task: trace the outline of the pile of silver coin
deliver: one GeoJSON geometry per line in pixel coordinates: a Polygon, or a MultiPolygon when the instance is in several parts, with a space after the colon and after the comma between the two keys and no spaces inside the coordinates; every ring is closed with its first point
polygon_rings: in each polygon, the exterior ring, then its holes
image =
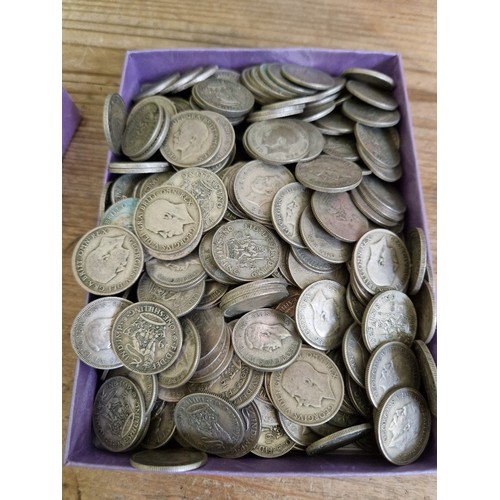
{"type": "MultiPolygon", "coordinates": [[[[403,176],[398,129],[400,114],[391,77],[373,69],[351,68],[338,75],[293,63],[263,63],[237,71],[212,65],[187,69],[141,85],[128,108],[118,93],[106,96],[103,113],[104,136],[113,155],[101,196],[98,226],[82,236],[73,253],[74,278],[91,296],[74,321],[71,331],[72,347],[80,360],[103,373],[94,399],[93,426],[96,447],[117,452],[185,448],[225,458],[238,458],[250,454],[271,459],[289,453],[315,454],[345,452],[381,455],[397,466],[412,463],[420,457],[430,439],[432,416],[436,417],[436,366],[428,345],[436,331],[436,307],[425,233],[421,228],[405,228],[406,202],[396,183],[403,176]]],[[[141,468],[137,455],[131,465],[141,468]]]]}

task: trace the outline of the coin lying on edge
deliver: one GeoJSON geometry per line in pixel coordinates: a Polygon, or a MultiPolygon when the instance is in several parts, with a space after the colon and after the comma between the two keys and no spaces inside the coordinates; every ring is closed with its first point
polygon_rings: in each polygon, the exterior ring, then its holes
{"type": "Polygon", "coordinates": [[[206,453],[198,450],[189,450],[182,448],[174,449],[165,449],[145,450],[139,451],[133,454],[130,459],[130,463],[134,468],[151,471],[179,472],[183,472],[199,468],[206,464],[208,457],[206,453]]]}

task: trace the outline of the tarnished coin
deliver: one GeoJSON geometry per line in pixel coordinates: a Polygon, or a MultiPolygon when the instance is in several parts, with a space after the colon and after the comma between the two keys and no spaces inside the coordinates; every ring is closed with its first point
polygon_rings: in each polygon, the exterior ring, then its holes
{"type": "Polygon", "coordinates": [[[242,282],[265,278],[271,275],[277,268],[280,254],[280,249],[277,237],[262,224],[250,220],[240,219],[225,223],[216,230],[212,242],[212,253],[217,266],[233,279],[242,282]]]}
{"type": "Polygon", "coordinates": [[[120,367],[107,372],[106,379],[116,376],[126,376],[135,382],[141,391],[144,398],[146,415],[149,419],[152,410],[157,400],[158,394],[158,380],[156,375],[134,373],[124,366],[120,367]]]}
{"type": "Polygon", "coordinates": [[[152,147],[166,122],[170,123],[170,119],[165,113],[164,108],[154,101],[145,100],[137,102],[131,110],[128,115],[122,139],[122,153],[130,158],[135,158],[140,157],[152,147]]]}
{"type": "Polygon", "coordinates": [[[154,302],[135,302],[129,306],[118,315],[113,325],[111,336],[113,348],[125,367],[134,372],[142,374],[156,374],[171,366],[179,356],[183,340],[182,328],[176,316],[166,307],[154,302]]]}
{"type": "Polygon", "coordinates": [[[114,225],[124,227],[133,233],[134,231],[133,221],[135,209],[137,206],[139,199],[137,198],[125,198],[115,203],[106,209],[101,220],[101,225],[114,225]]]}
{"type": "Polygon", "coordinates": [[[351,199],[348,192],[334,193],[323,193],[315,190],[311,197],[311,205],[312,211],[316,219],[323,229],[332,236],[345,242],[352,243],[357,242],[363,235],[369,231],[370,227],[368,219],[359,210],[354,204],[351,199]]]}
{"type": "Polygon", "coordinates": [[[364,344],[360,325],[356,323],[352,323],[345,332],[342,341],[342,355],[346,369],[353,380],[360,386],[364,388],[365,386],[365,380],[366,366],[370,356],[370,353],[364,344]]]}
{"type": "Polygon", "coordinates": [[[272,219],[273,225],[277,233],[289,244],[304,247],[305,245],[300,234],[300,218],[302,213],[310,203],[312,191],[299,182],[292,182],[280,188],[276,193],[273,199],[271,207],[272,219]]]}
{"type": "Polygon", "coordinates": [[[295,64],[283,64],[281,67],[281,72],[284,77],[293,82],[304,87],[316,90],[325,90],[333,87],[340,91],[344,86],[346,82],[344,78],[335,77],[324,71],[319,69],[307,66],[295,64]]]}
{"type": "Polygon", "coordinates": [[[134,97],[134,101],[136,102],[147,97],[165,93],[169,92],[173,85],[181,76],[180,72],[176,72],[171,74],[167,75],[156,81],[142,84],[140,88],[139,93],[134,97]]]}
{"type": "Polygon", "coordinates": [[[144,265],[147,273],[152,280],[159,285],[166,288],[177,291],[188,290],[206,278],[207,274],[201,263],[197,252],[193,252],[185,257],[173,261],[169,261],[152,258],[144,265]]]}
{"type": "Polygon", "coordinates": [[[90,302],[82,308],[73,321],[70,333],[71,344],[78,358],[86,364],[97,369],[112,369],[124,365],[114,352],[111,345],[111,330],[116,316],[132,302],[123,298],[117,297],[101,297],[90,302]]]}
{"type": "Polygon", "coordinates": [[[285,280],[278,278],[267,278],[245,283],[233,288],[228,292],[224,296],[221,300],[219,306],[222,310],[225,317],[234,317],[250,311],[256,309],[271,307],[283,299],[288,296],[287,286],[288,284],[285,280]]]}
{"type": "Polygon", "coordinates": [[[205,66],[196,66],[182,71],[179,77],[169,88],[162,91],[162,94],[178,93],[187,88],[188,88],[193,80],[204,71],[205,66]]]}
{"type": "Polygon", "coordinates": [[[203,164],[203,168],[215,167],[224,162],[230,157],[232,152],[234,151],[236,138],[233,126],[227,117],[219,113],[211,111],[203,110],[202,112],[214,119],[219,126],[221,133],[221,144],[215,156],[208,162],[203,164]]]}
{"type": "Polygon", "coordinates": [[[399,150],[395,145],[393,135],[389,129],[385,128],[367,126],[360,123],[356,123],[354,130],[356,141],[360,143],[374,162],[379,163],[382,167],[391,168],[398,166],[401,160],[399,150]]]}
{"type": "Polygon", "coordinates": [[[217,264],[213,256],[212,245],[213,238],[218,228],[217,226],[204,234],[198,246],[198,252],[200,261],[207,274],[213,279],[223,284],[230,285],[235,284],[239,282],[224,272],[217,264]]]}
{"type": "Polygon", "coordinates": [[[94,400],[92,417],[93,429],[101,445],[107,450],[114,452],[122,452],[132,449],[139,441],[142,436],[146,419],[144,398],[136,383],[126,376],[116,376],[105,381],[98,390],[94,400]]]}
{"type": "Polygon", "coordinates": [[[222,283],[217,282],[216,280],[211,279],[207,279],[203,281],[205,285],[203,295],[200,301],[195,308],[202,309],[207,309],[214,306],[219,304],[222,298],[229,289],[229,285],[222,283]]]}
{"type": "Polygon", "coordinates": [[[366,366],[365,379],[365,385],[367,394],[373,406],[377,409],[384,396],[393,389],[399,387],[412,387],[418,390],[420,386],[420,370],[416,355],[408,345],[398,341],[388,341],[378,346],[371,354],[366,366]]]}
{"type": "Polygon", "coordinates": [[[228,401],[232,401],[242,394],[250,380],[253,369],[245,363],[235,354],[233,349],[231,361],[219,375],[213,379],[203,383],[196,383],[192,382],[188,384],[190,392],[195,393],[204,392],[219,395],[228,401]]]}
{"type": "Polygon", "coordinates": [[[291,93],[299,98],[299,96],[311,96],[317,93],[316,89],[311,89],[295,83],[284,76],[281,70],[283,66],[283,63],[270,63],[265,66],[266,72],[270,79],[274,81],[281,88],[286,91],[291,93]]]}
{"type": "Polygon", "coordinates": [[[417,314],[414,306],[410,298],[403,292],[396,290],[387,290],[376,294],[370,301],[367,306],[363,315],[362,328],[362,334],[365,345],[371,353],[381,344],[391,341],[399,341],[409,346],[413,343],[417,330],[417,314]]]}
{"type": "Polygon", "coordinates": [[[376,127],[392,127],[398,124],[401,117],[400,113],[397,109],[392,111],[386,111],[366,103],[354,97],[343,102],[342,105],[341,110],[349,119],[367,126],[376,127]]]}
{"type": "Polygon", "coordinates": [[[303,211],[300,219],[299,228],[302,239],[310,251],[319,257],[329,262],[338,264],[346,262],[350,260],[353,248],[353,244],[339,240],[328,233],[321,227],[314,216],[309,204],[303,211]]]}
{"type": "Polygon", "coordinates": [[[163,260],[175,260],[189,254],[200,241],[202,234],[202,221],[200,208],[195,198],[189,192],[174,186],[165,185],[151,190],[140,200],[135,212],[134,226],[137,236],[145,247],[156,254],[161,254],[163,260]]]}
{"type": "Polygon", "coordinates": [[[296,444],[302,448],[304,448],[318,439],[318,435],[313,431],[311,426],[302,425],[292,421],[286,417],[280,412],[278,412],[278,417],[283,429],[286,433],[296,444]]]}
{"type": "Polygon", "coordinates": [[[434,358],[427,345],[423,341],[416,339],[413,344],[413,350],[416,354],[420,369],[422,380],[430,411],[437,418],[437,367],[434,358]]]}
{"type": "Polygon", "coordinates": [[[248,365],[258,370],[267,372],[281,369],[289,365],[297,358],[301,345],[301,340],[296,327],[295,321],[285,314],[271,308],[263,308],[251,311],[243,315],[233,327],[231,337],[235,353],[248,365]]]}
{"type": "Polygon", "coordinates": [[[355,123],[354,121],[342,114],[340,110],[335,109],[334,111],[314,122],[314,124],[325,136],[334,136],[338,135],[349,134],[353,132],[355,123]]]}
{"type": "Polygon", "coordinates": [[[355,442],[365,436],[371,433],[373,428],[372,423],[362,423],[357,425],[342,429],[318,440],[308,445],[306,449],[307,455],[311,456],[323,453],[327,453],[355,442]]]}
{"type": "Polygon", "coordinates": [[[169,309],[179,318],[187,314],[197,307],[203,296],[205,288],[205,281],[203,280],[186,289],[180,289],[178,290],[160,285],[153,280],[146,271],[141,277],[138,282],[137,289],[137,297],[139,301],[145,301],[156,302],[163,305],[169,309]]]}
{"type": "Polygon", "coordinates": [[[258,409],[261,416],[261,430],[256,446],[250,451],[254,455],[265,458],[276,458],[287,454],[295,446],[295,442],[288,436],[280,422],[277,411],[267,397],[263,400],[260,396],[255,398],[254,402],[258,409]]]}
{"type": "Polygon", "coordinates": [[[299,120],[299,124],[305,129],[308,135],[309,143],[309,148],[307,153],[302,159],[302,161],[309,161],[314,159],[320,155],[323,151],[325,144],[325,137],[318,128],[314,126],[314,124],[301,120],[299,120]]]}
{"type": "Polygon", "coordinates": [[[328,273],[334,271],[338,266],[338,265],[327,261],[318,256],[311,252],[307,248],[303,248],[295,246],[291,246],[291,249],[290,249],[297,261],[305,267],[314,272],[324,273],[328,273]]]}
{"type": "Polygon", "coordinates": [[[389,230],[380,228],[367,231],[354,246],[352,267],[355,278],[369,294],[374,295],[382,291],[391,289],[405,291],[408,285],[411,267],[409,253],[404,243],[396,234],[389,230]]]}
{"type": "Polygon", "coordinates": [[[420,392],[412,388],[398,388],[388,394],[381,403],[374,424],[376,438],[379,448],[387,460],[396,465],[407,465],[416,461],[424,451],[430,437],[431,423],[431,415],[425,399],[420,392]]]}
{"type": "Polygon", "coordinates": [[[341,75],[348,80],[354,80],[359,81],[381,88],[388,90],[393,90],[395,87],[395,80],[387,74],[373,69],[353,67],[344,70],[341,75]]]}
{"type": "Polygon", "coordinates": [[[206,453],[198,450],[190,450],[183,448],[172,448],[170,449],[164,449],[142,450],[134,453],[130,458],[130,464],[137,469],[149,471],[178,472],[184,472],[200,468],[206,464],[208,457],[206,453]]]}
{"type": "Polygon", "coordinates": [[[192,87],[196,84],[205,80],[211,77],[218,69],[218,65],[207,65],[205,66],[197,67],[192,70],[189,70],[184,73],[179,81],[184,78],[186,81],[181,84],[177,82],[174,88],[170,92],[177,94],[187,89],[192,87]]]}
{"type": "Polygon", "coordinates": [[[308,134],[302,126],[296,121],[290,118],[284,118],[252,123],[247,127],[243,135],[243,144],[249,155],[264,162],[274,164],[288,164],[297,162],[307,154],[309,149],[309,138],[308,134]]]}
{"type": "Polygon", "coordinates": [[[197,393],[184,396],[176,405],[174,417],[177,430],[184,440],[196,449],[216,455],[230,452],[241,443],[245,435],[245,426],[240,413],[233,405],[217,395],[197,393]]]}
{"type": "Polygon", "coordinates": [[[359,190],[356,188],[348,192],[353,202],[360,211],[362,213],[371,221],[381,227],[387,228],[389,229],[397,227],[400,223],[400,221],[397,221],[387,218],[375,210],[366,202],[364,197],[361,195],[359,190]]]}
{"type": "Polygon", "coordinates": [[[179,167],[196,167],[202,165],[210,160],[216,155],[221,143],[221,138],[220,129],[217,122],[207,114],[195,110],[181,112],[172,117],[167,135],[165,140],[160,148],[160,152],[165,159],[173,165],[179,167]]]}
{"type": "Polygon", "coordinates": [[[232,401],[233,405],[240,410],[247,406],[252,402],[253,402],[263,385],[265,373],[257,370],[252,370],[249,383],[245,388],[243,392],[232,401]]]}
{"type": "Polygon", "coordinates": [[[391,111],[398,108],[398,102],[393,96],[391,92],[369,83],[351,79],[346,82],[346,89],[353,95],[359,99],[371,105],[387,111],[391,111]]]}
{"type": "Polygon", "coordinates": [[[415,227],[409,232],[407,240],[407,246],[410,254],[411,264],[411,268],[410,279],[407,293],[410,295],[414,295],[418,293],[423,283],[427,266],[427,242],[424,230],[419,227],[415,227]]]}
{"type": "Polygon", "coordinates": [[[346,387],[350,400],[357,411],[362,416],[367,419],[372,419],[373,407],[366,393],[366,390],[354,381],[352,377],[348,375],[345,379],[346,387]]]}
{"type": "Polygon", "coordinates": [[[103,108],[103,125],[105,138],[112,153],[116,155],[121,154],[121,148],[123,132],[124,132],[127,119],[127,110],[123,100],[119,94],[115,93],[111,93],[106,96],[103,108]]]}
{"type": "Polygon", "coordinates": [[[192,90],[193,97],[202,108],[216,112],[228,117],[237,117],[247,114],[254,106],[255,99],[252,93],[244,86],[240,83],[226,79],[213,78],[209,78],[195,85],[192,90]]]}
{"type": "Polygon", "coordinates": [[[429,344],[436,332],[437,318],[437,309],[434,291],[428,281],[424,279],[423,283],[417,294],[411,296],[411,299],[415,307],[417,318],[417,329],[416,338],[423,341],[424,343],[429,344]]]}
{"type": "Polygon", "coordinates": [[[286,368],[271,373],[270,380],[271,399],[278,410],[286,417],[296,423],[307,426],[318,425],[329,421],[339,410],[344,396],[344,383],[338,367],[327,355],[315,349],[308,347],[302,347],[296,360],[286,368]]]}
{"type": "Polygon", "coordinates": [[[187,383],[195,372],[198,366],[201,354],[201,343],[200,336],[193,322],[189,318],[184,318],[180,321],[183,333],[183,342],[179,356],[172,365],[158,374],[158,382],[160,386],[169,389],[175,389],[187,383]]]}
{"type": "Polygon", "coordinates": [[[366,304],[361,302],[357,297],[353,291],[352,281],[350,281],[346,288],[346,299],[349,310],[355,322],[361,325],[362,321],[362,316],[364,312],[365,306],[366,304]]]}
{"type": "Polygon", "coordinates": [[[112,182],[112,184],[110,187],[110,202],[113,204],[121,200],[126,198],[135,197],[135,191],[139,183],[146,177],[142,174],[122,174],[112,182]]]}
{"type": "Polygon", "coordinates": [[[173,416],[175,408],[175,404],[166,402],[158,399],[151,412],[149,425],[145,435],[141,442],[141,447],[150,450],[158,449],[166,444],[172,439],[175,429],[175,425],[173,416]]]}
{"type": "Polygon", "coordinates": [[[202,220],[203,232],[208,231],[217,225],[222,219],[227,209],[228,197],[224,184],[218,175],[206,169],[198,167],[191,167],[179,171],[169,178],[165,185],[170,185],[178,187],[190,193],[195,199],[200,207],[202,220]]]}
{"type": "Polygon", "coordinates": [[[245,428],[244,437],[241,443],[232,450],[226,453],[217,455],[224,458],[239,458],[250,453],[257,444],[261,433],[261,416],[258,407],[254,402],[250,402],[246,407],[239,409],[245,428]]]}
{"type": "Polygon", "coordinates": [[[328,193],[336,193],[348,191],[354,188],[360,184],[363,176],[361,168],[357,164],[352,161],[341,158],[334,157],[324,154],[310,161],[305,162],[301,161],[298,162],[295,169],[295,176],[301,184],[313,190],[328,193]]]}
{"type": "Polygon", "coordinates": [[[357,189],[364,199],[374,210],[390,220],[399,221],[403,219],[407,207],[406,202],[402,194],[397,187],[374,176],[365,176],[357,189]]]}
{"type": "Polygon", "coordinates": [[[325,138],[325,144],[322,152],[327,155],[352,161],[354,162],[359,160],[360,156],[357,147],[356,137],[350,133],[335,135],[330,135],[325,138]]]}
{"type": "Polygon", "coordinates": [[[234,194],[239,206],[245,213],[249,217],[258,222],[265,224],[272,224],[272,205],[273,199],[279,189],[288,184],[295,182],[295,177],[288,168],[282,165],[270,165],[258,160],[254,160],[244,164],[237,172],[234,179],[234,194]]]}
{"type": "Polygon", "coordinates": [[[123,227],[112,225],[101,225],[87,232],[78,242],[73,252],[72,259],[72,268],[75,279],[85,290],[96,295],[103,296],[116,295],[130,288],[140,276],[144,262],[144,253],[142,245],[135,235],[123,227]]]}
{"type": "Polygon", "coordinates": [[[359,142],[357,142],[357,149],[359,156],[363,163],[367,167],[367,171],[373,173],[375,177],[380,179],[388,183],[393,183],[400,179],[402,176],[403,171],[401,163],[393,167],[386,167],[375,161],[373,157],[369,154],[363,145],[359,142]]]}
{"type": "Polygon", "coordinates": [[[145,161],[141,162],[137,161],[125,161],[119,162],[117,161],[108,163],[108,170],[110,173],[121,174],[149,174],[166,172],[171,168],[167,161],[145,161]]]}
{"type": "Polygon", "coordinates": [[[200,336],[201,344],[200,363],[200,367],[203,367],[203,361],[213,359],[212,355],[216,350],[217,346],[221,345],[226,333],[224,317],[221,310],[218,305],[206,310],[194,310],[188,317],[193,323],[200,336]]]}
{"type": "Polygon", "coordinates": [[[346,329],[352,321],[348,309],[347,309],[345,287],[335,281],[326,279],[317,281],[309,285],[300,295],[296,309],[296,319],[298,331],[305,342],[311,346],[322,351],[330,350],[340,346],[346,329]]]}

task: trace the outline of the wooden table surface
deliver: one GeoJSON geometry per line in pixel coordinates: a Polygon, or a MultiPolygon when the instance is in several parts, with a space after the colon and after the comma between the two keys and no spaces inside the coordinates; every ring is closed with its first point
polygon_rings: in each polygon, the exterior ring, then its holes
{"type": "MultiPolygon", "coordinates": [[[[71,272],[71,255],[75,242],[86,232],[95,226],[107,150],[102,127],[103,102],[106,95],[118,89],[126,50],[208,47],[268,48],[277,47],[314,47],[318,48],[399,52],[403,61],[435,273],[437,283],[436,204],[436,2],[428,0],[413,2],[376,1],[302,0],[244,1],[240,0],[202,1],[137,0],[106,2],[102,0],[62,0],[62,83],[82,114],[82,121],[62,161],[62,256],[62,312],[62,445],[65,443],[76,357],[70,344],[69,333],[73,319],[85,303],[85,293],[76,282],[71,272]]],[[[341,498],[345,499],[370,498],[437,498],[437,475],[352,478],[256,478],[142,474],[62,467],[62,495],[63,499],[196,498],[341,498]]]]}

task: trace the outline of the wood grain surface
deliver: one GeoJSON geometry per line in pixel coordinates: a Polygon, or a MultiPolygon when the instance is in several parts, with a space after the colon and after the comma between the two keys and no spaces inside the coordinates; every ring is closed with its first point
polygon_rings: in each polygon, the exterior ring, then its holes
{"type": "MultiPolygon", "coordinates": [[[[76,241],[86,232],[95,226],[107,152],[102,126],[103,101],[107,94],[118,90],[125,53],[129,50],[207,47],[246,47],[253,48],[298,47],[399,52],[403,61],[435,274],[437,285],[436,116],[436,2],[427,0],[416,2],[386,0],[345,2],[340,0],[206,1],[133,0],[108,2],[101,0],[62,0],[62,83],[82,114],[81,123],[62,161],[62,423],[62,448],[65,443],[76,357],[70,344],[69,333],[73,319],[85,303],[85,293],[76,282],[71,271],[71,254],[76,241]]],[[[62,498],[68,499],[217,498],[313,498],[366,499],[409,498],[430,499],[437,497],[437,475],[384,476],[360,478],[258,478],[170,475],[113,472],[62,466],[62,498]]]]}

